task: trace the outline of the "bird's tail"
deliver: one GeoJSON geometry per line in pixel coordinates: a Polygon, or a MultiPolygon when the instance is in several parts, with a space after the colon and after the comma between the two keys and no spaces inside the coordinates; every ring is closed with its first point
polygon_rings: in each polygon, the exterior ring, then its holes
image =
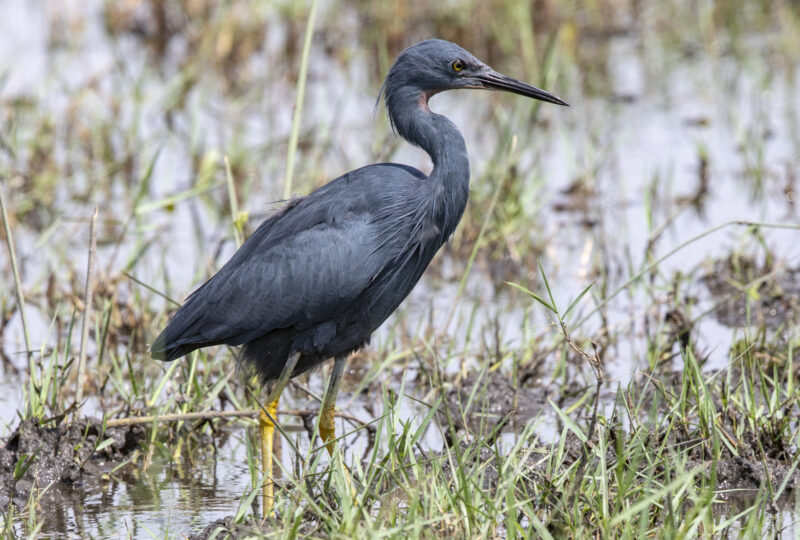
{"type": "Polygon", "coordinates": [[[150,351],[152,358],[164,361],[171,361],[179,358],[199,348],[217,344],[218,342],[205,340],[196,335],[195,328],[198,317],[188,317],[187,303],[173,316],[167,325],[150,346],[150,351]]]}
{"type": "Polygon", "coordinates": [[[153,359],[164,361],[172,361],[186,355],[201,346],[196,345],[182,345],[175,347],[169,347],[165,345],[166,341],[162,339],[158,341],[163,335],[163,332],[150,347],[150,352],[153,359]]]}

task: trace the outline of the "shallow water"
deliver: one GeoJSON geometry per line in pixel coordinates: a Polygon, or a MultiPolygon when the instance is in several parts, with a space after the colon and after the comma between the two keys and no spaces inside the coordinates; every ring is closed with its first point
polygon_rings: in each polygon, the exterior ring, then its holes
{"type": "MultiPolygon", "coordinates": [[[[687,55],[647,41],[635,29],[607,39],[602,93],[586,91],[576,65],[554,66],[568,83],[563,96],[572,108],[543,107],[541,122],[529,128],[529,105],[514,97],[461,92],[436,96],[430,107],[452,118],[465,134],[473,167],[473,191],[490,192],[497,178],[482,176],[500,138],[500,124],[508,117],[517,137],[518,169],[530,187],[520,195],[522,211],[536,227],[529,234],[545,239],[543,263],[556,299],[563,307],[596,276],[598,258],[614,290],[642,265],[652,233],[668,222],[653,248],[656,259],[698,234],[730,220],[797,223],[795,175],[800,167],[798,60],[775,53],[768,36],[750,36],[749,57],[741,58],[721,50],[687,55]],[[701,154],[707,156],[709,185],[698,207],[683,201],[699,191],[701,154]],[[581,178],[593,191],[586,200],[565,192],[581,178]]],[[[198,268],[217,266],[234,251],[229,222],[195,199],[176,203],[173,210],[146,209],[146,203],[190,188],[194,173],[189,147],[242,149],[264,157],[260,170],[243,172],[254,182],[240,206],[262,217],[280,197],[285,155],[281,145],[290,129],[292,82],[280,57],[285,34],[277,17],[264,51],[251,58],[247,68],[258,90],[237,99],[224,94],[218,80],[204,80],[189,93],[185,108],[174,113],[171,126],[163,113],[177,80],[168,54],[162,67],[154,68],[142,43],[130,37],[111,38],[102,27],[102,2],[72,3],[61,7],[19,0],[9,2],[0,30],[0,70],[9,76],[0,90],[2,100],[31,94],[58,119],[67,113],[75,90],[96,78],[96,119],[129,125],[144,118],[134,140],[151,142],[135,149],[149,159],[159,151],[150,188],[134,226],[119,249],[100,243],[97,266],[119,271],[143,241],[155,245],[133,270],[137,278],[180,299],[199,279],[198,268]],[[62,48],[49,42],[57,18],[81,25],[62,48]],[[218,258],[197,247],[196,228],[207,246],[222,244],[218,258]],[[123,93],[115,117],[102,104],[117,92],[123,93]],[[164,282],[163,254],[171,261],[204,261],[169,266],[169,285],[164,282]],[[140,102],[134,102],[126,84],[140,83],[140,102]]],[[[111,484],[98,493],[78,493],[62,512],[46,519],[48,534],[145,537],[194,531],[233,512],[250,482],[241,427],[237,426],[227,442],[190,472],[163,461],[136,480],[111,484]]],[[[316,133],[312,151],[301,146],[295,186],[298,193],[364,163],[388,159],[430,170],[429,159],[417,149],[401,144],[391,151],[374,145],[389,133],[381,112],[373,119],[373,103],[380,84],[371,74],[368,58],[355,41],[348,62],[337,61],[321,44],[315,44],[304,111],[304,129],[316,133]]],[[[527,267],[508,249],[503,260],[476,263],[449,328],[444,330],[454,304],[466,257],[445,253],[390,322],[375,333],[373,348],[395,339],[397,325],[415,337],[421,320],[450,335],[458,349],[467,346],[469,316],[483,338],[497,339],[507,351],[523,347],[531,336],[550,332],[544,310],[503,285],[502,266],[514,269],[515,281],[542,291],[536,266],[527,267]]],[[[44,234],[21,226],[14,230],[26,288],[40,290],[49,271],[69,260],[79,274],[85,264],[86,220],[96,202],[112,224],[101,226],[101,237],[111,238],[133,209],[126,194],[95,194],[89,202],[73,198],[102,171],[76,171],[53,192],[59,217],[44,234]]],[[[645,368],[645,315],[669,310],[669,288],[664,284],[661,297],[650,298],[637,286],[609,303],[608,322],[621,336],[606,354],[612,387],[645,368]]],[[[729,227],[691,244],[659,266],[661,281],[668,285],[671,272],[692,270],[746,243],[743,228],[729,227]]],[[[725,367],[733,334],[745,332],[705,316],[696,329],[698,349],[708,352],[707,370],[725,367]]],[[[21,377],[2,366],[0,386],[0,434],[6,435],[22,402],[21,377]]],[[[762,229],[764,241],[787,266],[800,265],[798,231],[762,229]]],[[[25,372],[20,320],[16,315],[3,333],[2,351],[14,366],[25,372]]],[[[26,310],[35,351],[56,341],[49,319],[33,305],[26,310]]],[[[474,344],[444,370],[456,374],[464,364],[481,365],[483,350],[474,344]]],[[[386,377],[387,384],[398,387],[404,372],[408,391],[421,399],[426,389],[414,389],[415,366],[386,377]]],[[[535,406],[530,411],[544,439],[557,435],[556,425],[535,406]]],[[[700,283],[692,285],[698,314],[714,303],[700,283]]],[[[366,420],[377,405],[356,399],[347,411],[366,420]]],[[[572,331],[589,337],[603,324],[595,317],[572,331]]],[[[414,419],[423,409],[407,398],[403,414],[414,419]]],[[[367,443],[356,436],[349,449],[357,456],[367,443]]],[[[438,449],[441,437],[431,429],[425,443],[438,449]]],[[[215,201],[224,201],[224,184],[209,190],[215,201]]],[[[320,376],[311,377],[312,389],[321,394],[320,376]]],[[[185,44],[178,38],[171,45],[178,53],[185,44]]],[[[70,161],[68,147],[56,159],[70,161]]],[[[298,408],[310,405],[295,397],[298,408]]]]}

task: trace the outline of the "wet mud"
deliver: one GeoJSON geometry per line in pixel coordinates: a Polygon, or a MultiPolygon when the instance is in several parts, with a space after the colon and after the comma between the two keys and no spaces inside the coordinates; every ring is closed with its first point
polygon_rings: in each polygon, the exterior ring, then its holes
{"type": "Polygon", "coordinates": [[[24,505],[33,490],[56,489],[67,486],[86,486],[99,483],[103,476],[134,457],[145,437],[146,431],[142,426],[116,427],[103,430],[102,422],[91,418],[81,418],[69,423],[56,424],[52,423],[39,424],[33,419],[23,420],[13,432],[0,445],[0,507],[11,503],[24,505]]]}
{"type": "Polygon", "coordinates": [[[451,419],[456,430],[464,430],[482,437],[489,436],[492,440],[505,431],[511,430],[515,431],[528,420],[537,416],[548,407],[548,399],[560,400],[560,393],[551,387],[543,380],[542,363],[537,360],[518,367],[517,379],[500,370],[491,370],[484,372],[470,373],[463,378],[456,380],[446,394],[445,403],[447,410],[438,416],[441,426],[448,426],[451,419]]]}
{"type": "Polygon", "coordinates": [[[797,322],[800,318],[800,268],[791,268],[774,265],[770,258],[765,262],[760,264],[752,258],[737,256],[715,261],[702,280],[713,298],[717,300],[716,318],[722,324],[729,327],[754,326],[763,326],[774,330],[787,322],[797,322]]]}

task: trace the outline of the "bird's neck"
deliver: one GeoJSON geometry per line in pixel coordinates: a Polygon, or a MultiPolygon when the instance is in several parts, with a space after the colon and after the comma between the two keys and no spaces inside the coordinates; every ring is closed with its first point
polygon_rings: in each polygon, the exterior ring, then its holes
{"type": "Polygon", "coordinates": [[[393,124],[402,137],[426,151],[432,158],[435,169],[442,166],[448,168],[455,167],[457,171],[469,176],[468,159],[464,139],[454,124],[444,116],[433,113],[428,106],[428,99],[437,92],[427,92],[411,87],[406,87],[392,93],[389,104],[389,112],[393,124]]]}
{"type": "Polygon", "coordinates": [[[431,188],[435,191],[432,202],[441,210],[445,210],[441,216],[445,229],[444,233],[449,237],[460,219],[466,205],[469,191],[469,161],[464,140],[456,126],[446,117],[432,112],[428,106],[428,100],[433,93],[410,89],[406,92],[394,92],[393,96],[397,101],[389,104],[389,112],[397,132],[408,141],[420,147],[430,155],[434,166],[429,178],[431,188]]]}

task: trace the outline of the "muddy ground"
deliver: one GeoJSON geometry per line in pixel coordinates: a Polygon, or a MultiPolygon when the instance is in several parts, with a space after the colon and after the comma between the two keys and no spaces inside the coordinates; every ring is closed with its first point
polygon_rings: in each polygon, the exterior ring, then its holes
{"type": "Polygon", "coordinates": [[[4,507],[12,502],[20,507],[24,507],[32,491],[48,488],[47,492],[69,487],[78,487],[89,489],[106,479],[112,471],[120,478],[125,476],[124,463],[132,466],[145,441],[146,430],[140,426],[119,427],[104,429],[101,422],[96,419],[83,417],[70,422],[62,418],[40,424],[34,419],[23,420],[0,445],[0,506],[4,507]]]}
{"type": "Polygon", "coordinates": [[[772,256],[760,263],[751,257],[742,256],[716,260],[702,280],[711,294],[717,301],[716,317],[719,322],[729,327],[738,327],[754,325],[774,330],[787,323],[796,322],[800,316],[800,268],[792,267],[773,261],[772,256]]]}

